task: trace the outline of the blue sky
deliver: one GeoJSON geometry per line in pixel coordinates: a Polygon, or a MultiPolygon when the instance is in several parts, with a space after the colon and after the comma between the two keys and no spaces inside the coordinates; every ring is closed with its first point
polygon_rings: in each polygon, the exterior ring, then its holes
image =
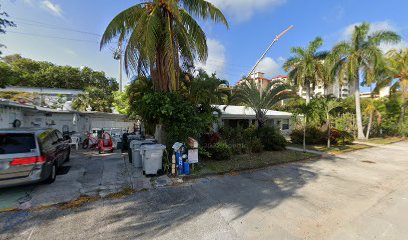
{"type": "MultiPolygon", "coordinates": [[[[364,21],[371,22],[374,30],[386,29],[398,32],[403,38],[402,42],[394,46],[380,46],[384,49],[408,47],[408,15],[404,13],[408,6],[408,1],[400,0],[375,1],[363,0],[326,0],[210,0],[226,14],[230,24],[230,29],[208,22],[200,23],[207,34],[210,54],[207,63],[197,65],[211,72],[215,71],[218,75],[234,84],[244,74],[249,72],[262,53],[277,34],[290,25],[295,25],[293,29],[274,46],[261,63],[258,70],[265,72],[268,77],[285,74],[281,67],[282,63],[290,56],[290,49],[294,46],[305,46],[318,35],[326,41],[323,49],[329,49],[337,42],[349,37],[353,25],[364,21]]],[[[131,0],[114,1],[110,0],[1,0],[2,10],[6,10],[19,27],[10,29],[6,35],[0,35],[0,42],[7,45],[4,54],[20,53],[25,57],[53,62],[60,65],[87,66],[106,72],[108,76],[115,77],[119,76],[119,65],[112,57],[112,48],[99,51],[98,41],[108,23],[116,14],[139,1],[131,0]]]]}

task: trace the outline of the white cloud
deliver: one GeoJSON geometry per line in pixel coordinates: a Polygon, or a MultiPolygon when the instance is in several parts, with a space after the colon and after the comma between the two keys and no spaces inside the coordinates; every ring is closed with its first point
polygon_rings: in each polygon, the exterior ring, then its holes
{"type": "Polygon", "coordinates": [[[255,70],[255,72],[261,72],[265,73],[265,76],[270,78],[280,74],[281,72],[281,60],[284,59],[280,57],[278,61],[276,61],[273,59],[269,57],[265,57],[259,64],[255,70]]]}
{"type": "Polygon", "coordinates": [[[56,16],[57,16],[61,17],[63,12],[62,7],[61,9],[60,5],[54,3],[50,0],[43,0],[40,5],[41,7],[42,8],[46,10],[52,14],[56,16]]]}
{"type": "Polygon", "coordinates": [[[287,0],[252,0],[254,1],[248,0],[208,0],[211,2],[217,7],[231,15],[234,19],[238,21],[242,21],[249,20],[257,11],[266,9],[267,8],[272,8],[284,4],[287,0]]]}
{"type": "Polygon", "coordinates": [[[225,66],[226,62],[225,51],[225,47],[218,41],[214,39],[207,39],[208,51],[208,58],[206,63],[205,64],[198,62],[196,63],[196,67],[204,69],[206,72],[211,73],[216,73],[220,77],[226,77],[223,73],[225,66]]]}
{"type": "MultiPolygon", "coordinates": [[[[400,29],[389,21],[379,21],[381,22],[376,22],[370,23],[370,27],[369,34],[371,34],[375,32],[384,30],[387,31],[393,31],[399,33],[400,29]]],[[[400,42],[395,44],[383,43],[379,46],[381,50],[385,53],[392,49],[398,49],[396,50],[402,49],[408,47],[408,43],[406,41],[402,41],[400,42]]],[[[343,30],[342,35],[342,40],[346,40],[350,39],[354,30],[355,26],[356,26],[362,23],[355,23],[348,26],[343,30]]]]}

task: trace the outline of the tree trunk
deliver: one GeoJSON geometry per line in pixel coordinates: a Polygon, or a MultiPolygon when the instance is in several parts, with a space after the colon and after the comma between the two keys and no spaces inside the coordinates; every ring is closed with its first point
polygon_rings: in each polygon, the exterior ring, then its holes
{"type": "Polygon", "coordinates": [[[327,118],[328,130],[328,137],[327,144],[327,148],[330,149],[331,145],[331,131],[330,116],[331,115],[327,114],[327,118]]]}
{"type": "Polygon", "coordinates": [[[357,73],[357,77],[354,83],[355,85],[355,97],[356,115],[356,121],[358,133],[357,134],[357,138],[360,140],[364,140],[365,138],[363,130],[362,118],[361,107],[360,89],[359,82],[359,76],[357,73]]]}
{"type": "Polygon", "coordinates": [[[158,143],[162,144],[166,144],[166,135],[163,125],[159,124],[157,124],[155,129],[155,133],[154,135],[156,136],[154,136],[158,143]]]}
{"type": "Polygon", "coordinates": [[[307,121],[307,117],[305,114],[304,118],[304,122],[303,137],[303,152],[306,152],[306,131],[307,121]]]}
{"type": "Polygon", "coordinates": [[[371,112],[369,118],[369,122],[367,127],[366,138],[368,141],[370,133],[372,125],[373,118],[374,112],[371,112]]]}
{"type": "Polygon", "coordinates": [[[402,94],[402,102],[400,115],[399,120],[399,126],[402,126],[404,122],[405,118],[406,108],[407,102],[406,98],[404,91],[402,94]]]}
{"type": "Polygon", "coordinates": [[[306,93],[306,104],[309,105],[311,97],[311,89],[310,84],[307,80],[305,85],[306,93]]]}

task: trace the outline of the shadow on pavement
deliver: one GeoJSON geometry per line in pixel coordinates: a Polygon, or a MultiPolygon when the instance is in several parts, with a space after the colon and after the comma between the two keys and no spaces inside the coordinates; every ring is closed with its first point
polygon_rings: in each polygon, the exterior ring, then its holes
{"type": "MultiPolygon", "coordinates": [[[[15,215],[19,222],[15,229],[7,227],[9,225],[0,220],[0,232],[7,234],[18,236],[18,232],[23,232],[33,227],[41,229],[56,220],[61,221],[61,226],[73,223],[63,223],[79,214],[92,217],[92,223],[86,224],[82,223],[75,226],[70,225],[72,231],[87,232],[87,238],[97,238],[101,236],[105,239],[115,238],[119,239],[126,238],[149,239],[163,235],[174,227],[183,224],[190,224],[195,222],[204,214],[210,214],[222,208],[223,219],[217,219],[214,213],[214,225],[217,221],[228,222],[239,219],[254,210],[270,209],[275,207],[290,197],[297,197],[296,192],[306,184],[317,179],[317,174],[311,171],[306,164],[299,164],[293,163],[263,170],[250,172],[235,176],[228,176],[200,179],[193,183],[185,186],[160,188],[149,191],[137,193],[127,198],[114,200],[105,200],[87,205],[81,208],[67,210],[51,209],[30,213],[29,216],[24,215],[25,220],[21,221],[21,215],[15,215]]],[[[53,236],[43,236],[44,238],[51,237],[55,239],[62,239],[66,236],[53,232],[53,236]]],[[[0,214],[1,220],[6,218],[0,214]]]]}

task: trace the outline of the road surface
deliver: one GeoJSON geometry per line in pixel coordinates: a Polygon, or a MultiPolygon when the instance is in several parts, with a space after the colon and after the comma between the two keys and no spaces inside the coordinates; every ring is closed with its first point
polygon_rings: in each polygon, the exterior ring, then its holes
{"type": "Polygon", "coordinates": [[[196,180],[181,186],[160,188],[138,193],[122,199],[109,200],[105,199],[76,209],[64,210],[56,208],[25,212],[0,213],[0,239],[185,239],[376,239],[408,239],[408,141],[395,144],[352,152],[328,159],[282,165],[262,170],[235,175],[196,180]]]}

